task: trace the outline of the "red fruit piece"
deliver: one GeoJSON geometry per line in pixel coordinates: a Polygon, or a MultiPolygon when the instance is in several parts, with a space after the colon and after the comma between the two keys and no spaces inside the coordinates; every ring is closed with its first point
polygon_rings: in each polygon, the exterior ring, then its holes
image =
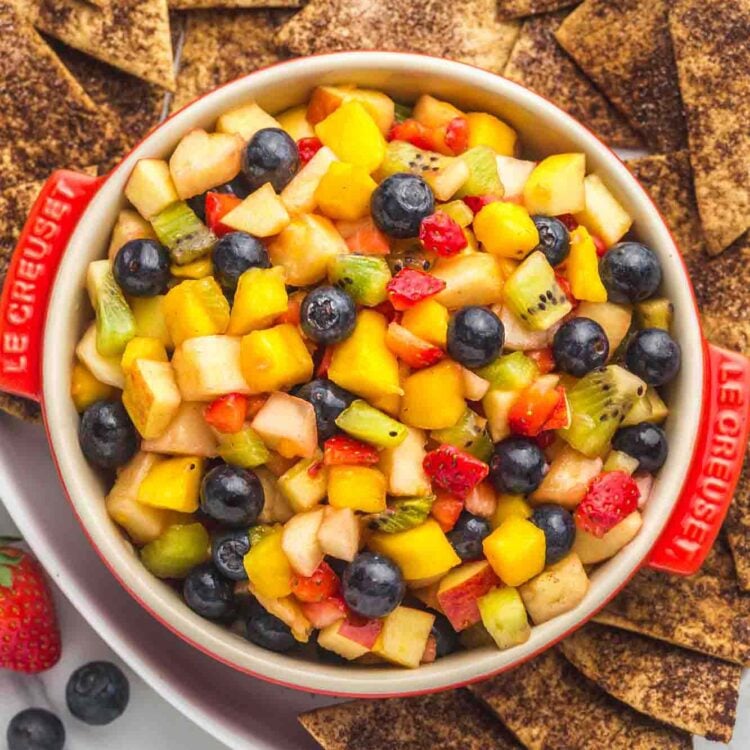
{"type": "Polygon", "coordinates": [[[574,308],[578,306],[579,302],[575,297],[572,292],[571,286],[566,277],[559,274],[555,274],[556,281],[564,292],[574,308]]]}
{"type": "Polygon", "coordinates": [[[316,370],[316,377],[322,378],[326,377],[332,360],[334,349],[332,345],[325,348],[325,349],[316,370]]]}
{"type": "Polygon", "coordinates": [[[206,194],[205,203],[206,222],[208,226],[218,238],[235,230],[223,224],[220,220],[242,202],[236,195],[210,192],[206,194]]]}
{"type": "Polygon", "coordinates": [[[488,465],[471,455],[460,450],[454,446],[443,445],[427,454],[423,460],[423,468],[434,484],[462,500],[466,498],[475,486],[487,477],[489,470],[488,465]]]}
{"type": "Polygon", "coordinates": [[[323,146],[322,142],[316,137],[309,137],[298,140],[297,144],[301,165],[306,165],[323,146]]]}
{"type": "Polygon", "coordinates": [[[287,310],[276,318],[276,323],[288,323],[295,326],[299,325],[301,309],[301,305],[307,292],[303,291],[299,291],[292,293],[289,297],[287,310]]]}
{"type": "Polygon", "coordinates": [[[516,434],[534,438],[547,428],[546,424],[555,410],[561,397],[555,386],[557,381],[556,375],[540,378],[522,391],[511,407],[509,414],[509,423],[511,431],[516,434]]]}
{"type": "Polygon", "coordinates": [[[450,257],[455,255],[465,248],[468,243],[462,228],[454,219],[442,212],[438,212],[424,219],[421,224],[419,238],[426,251],[433,252],[442,257],[450,257]]]}
{"type": "Polygon", "coordinates": [[[333,596],[339,591],[340,585],[338,577],[331,567],[326,562],[322,562],[309,578],[294,573],[291,579],[292,592],[299,601],[311,603],[320,602],[333,596]]]}
{"type": "Polygon", "coordinates": [[[390,254],[390,247],[387,236],[370,222],[356,229],[354,233],[346,239],[347,246],[352,253],[363,255],[378,256],[384,256],[390,254]]]}
{"type": "Polygon", "coordinates": [[[391,322],[388,327],[385,341],[386,345],[396,356],[413,369],[420,369],[435,364],[445,356],[443,350],[423,340],[396,322],[391,322]]]}
{"type": "Polygon", "coordinates": [[[446,493],[438,492],[430,511],[432,516],[438,523],[442,530],[446,533],[453,529],[460,515],[464,508],[464,501],[446,493]]]}
{"type": "Polygon", "coordinates": [[[248,414],[248,398],[241,394],[233,393],[218,398],[209,404],[204,411],[204,417],[207,423],[221,433],[236,433],[242,429],[248,414]]]}
{"type": "Polygon", "coordinates": [[[426,150],[434,150],[434,138],[431,130],[414,119],[407,119],[400,123],[395,124],[391,129],[388,136],[388,141],[398,140],[407,142],[419,148],[426,150]]]}
{"type": "Polygon", "coordinates": [[[543,430],[548,431],[560,429],[564,429],[570,426],[571,418],[567,396],[564,388],[559,386],[555,389],[558,394],[558,402],[548,420],[544,423],[543,430]]]}
{"type": "Polygon", "coordinates": [[[438,293],[446,287],[446,282],[428,273],[406,268],[397,273],[387,285],[387,289],[390,301],[395,309],[403,311],[413,306],[419,302],[438,293]]]}
{"type": "Polygon", "coordinates": [[[335,435],[324,442],[324,462],[326,466],[341,465],[373,465],[378,463],[380,457],[376,448],[372,446],[345,435],[335,435]]]}
{"type": "Polygon", "coordinates": [[[61,641],[53,601],[40,565],[23,551],[9,546],[0,546],[0,669],[8,669],[31,674],[47,670],[56,664],[61,655],[61,641]]]}
{"type": "Polygon", "coordinates": [[[431,663],[435,661],[437,657],[437,642],[434,636],[430,635],[428,638],[420,663],[423,664],[431,663]]]}
{"type": "Polygon", "coordinates": [[[576,523],[579,528],[597,537],[601,537],[637,509],[640,492],[635,480],[625,472],[621,471],[604,472],[591,480],[587,493],[577,508],[575,514],[576,523]]]}
{"type": "Polygon", "coordinates": [[[601,257],[605,255],[608,249],[602,238],[596,235],[591,235],[593,241],[596,249],[597,256],[601,258],[601,257]]]}
{"type": "Polygon", "coordinates": [[[301,608],[303,613],[315,629],[322,629],[342,619],[347,616],[348,609],[342,596],[338,593],[333,596],[318,602],[301,602],[301,608]]]}
{"type": "Polygon", "coordinates": [[[528,350],[524,353],[536,362],[539,372],[543,375],[553,371],[556,366],[551,347],[546,348],[533,350],[528,350]]]}
{"type": "Polygon", "coordinates": [[[569,231],[574,231],[579,225],[577,221],[572,214],[562,214],[555,217],[564,224],[569,231]]]}
{"type": "Polygon", "coordinates": [[[462,199],[465,204],[471,209],[474,214],[476,214],[485,206],[491,203],[501,201],[499,197],[492,195],[486,195],[482,196],[467,196],[462,199]]]}
{"type": "Polygon", "coordinates": [[[456,117],[449,122],[446,128],[444,138],[445,144],[454,155],[462,154],[468,148],[469,138],[469,127],[467,119],[463,117],[456,117]]]}

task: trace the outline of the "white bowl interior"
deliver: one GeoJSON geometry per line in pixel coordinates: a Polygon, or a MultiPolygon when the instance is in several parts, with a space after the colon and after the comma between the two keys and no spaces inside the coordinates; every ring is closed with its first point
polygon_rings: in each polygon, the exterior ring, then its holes
{"type": "Polygon", "coordinates": [[[296,687],[341,695],[382,695],[429,691],[475,680],[505,668],[545,648],[589,617],[638,569],[659,536],[682,487],[700,421],[703,383],[702,342],[690,284],[672,239],[653,204],[618,158],[586,129],[549,102],[498,76],[458,63],[408,54],[359,52],[330,55],[287,62],[237,80],[183,109],[144,140],[111,175],[86,211],[69,244],[53,290],[45,332],[43,359],[44,402],[50,439],[64,484],[87,535],[122,584],[163,623],[204,651],[229,664],[262,677],[296,687]],[[393,667],[329,666],[295,656],[277,655],[259,648],[234,633],[200,618],[186,607],[172,589],[148,574],[106,513],[102,497],[106,489],[100,476],[86,463],[76,440],[78,417],[69,398],[69,378],[75,345],[90,313],[83,289],[87,263],[105,255],[111,229],[123,202],[123,190],[132,167],[140,157],[167,157],[185,132],[194,127],[211,127],[220,113],[251,98],[272,113],[305,101],[314,85],[348,83],[380,89],[403,101],[412,101],[424,91],[456,103],[460,108],[487,111],[504,118],[519,131],[527,155],[536,156],[571,150],[586,152],[588,171],[596,171],[635,219],[634,234],[657,252],[664,268],[664,292],[675,304],[674,332],[683,349],[683,367],[670,389],[668,431],[671,455],[660,473],[644,515],[644,525],[638,537],[616,557],[595,570],[587,597],[576,609],[533,629],[529,642],[504,652],[489,648],[457,653],[412,671],[393,667]]]}

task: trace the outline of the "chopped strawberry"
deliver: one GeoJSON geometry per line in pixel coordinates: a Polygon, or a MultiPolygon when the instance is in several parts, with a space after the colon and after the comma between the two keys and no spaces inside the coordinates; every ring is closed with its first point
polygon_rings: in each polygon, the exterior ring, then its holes
{"type": "Polygon", "coordinates": [[[248,414],[248,398],[244,395],[235,393],[219,397],[209,404],[204,410],[204,417],[207,423],[218,431],[224,433],[236,433],[242,429],[248,414]]]}
{"type": "Polygon", "coordinates": [[[436,486],[444,489],[458,498],[463,499],[467,497],[474,487],[487,477],[489,470],[488,465],[471,455],[449,445],[443,445],[427,453],[423,461],[423,468],[428,476],[436,486]]]}
{"type": "Polygon", "coordinates": [[[574,231],[579,225],[577,221],[572,214],[562,214],[555,217],[564,224],[569,231],[574,231]]]}
{"type": "Polygon", "coordinates": [[[235,195],[213,192],[206,193],[205,203],[206,223],[216,236],[220,237],[235,230],[223,224],[220,220],[243,201],[235,195]]]}
{"type": "Polygon", "coordinates": [[[344,600],[340,594],[336,594],[319,602],[301,602],[301,608],[303,613],[315,629],[322,629],[346,617],[348,612],[348,609],[344,600]]]}
{"type": "Polygon", "coordinates": [[[637,509],[640,492],[636,481],[624,471],[614,471],[600,474],[591,480],[587,493],[577,508],[575,514],[576,523],[579,528],[597,537],[601,537],[637,509]]]}
{"type": "Polygon", "coordinates": [[[608,248],[602,238],[597,235],[592,234],[591,236],[595,246],[596,250],[597,256],[601,258],[606,254],[608,248]]]}
{"type": "Polygon", "coordinates": [[[555,389],[558,394],[558,401],[553,411],[543,426],[543,431],[550,431],[560,429],[564,429],[570,426],[571,416],[567,396],[564,387],[559,386],[555,389]]]}
{"type": "Polygon", "coordinates": [[[551,347],[545,347],[547,348],[532,350],[527,350],[525,354],[536,362],[539,372],[543,375],[553,371],[556,366],[551,347]]]}
{"type": "Polygon", "coordinates": [[[529,437],[535,437],[546,428],[546,424],[555,410],[560,399],[560,393],[556,390],[557,376],[546,376],[539,379],[523,390],[511,407],[508,415],[510,428],[513,433],[529,437]]]}
{"type": "Polygon", "coordinates": [[[438,491],[430,511],[432,516],[436,520],[443,531],[447,533],[448,531],[452,530],[464,508],[464,501],[458,498],[444,492],[438,491]]]}
{"type": "Polygon", "coordinates": [[[385,345],[400,359],[411,368],[420,369],[435,364],[445,356],[442,349],[421,339],[410,331],[394,321],[389,324],[386,335],[385,345]]]}
{"type": "Polygon", "coordinates": [[[574,308],[578,306],[579,302],[574,296],[568,279],[560,274],[554,274],[557,282],[574,308]]]}
{"type": "Polygon", "coordinates": [[[307,292],[301,291],[297,291],[289,296],[287,310],[276,318],[276,323],[288,323],[296,326],[299,325],[300,319],[301,305],[307,292]]]}
{"type": "Polygon", "coordinates": [[[247,397],[248,402],[246,419],[250,420],[255,417],[268,400],[268,395],[261,394],[247,397]]]}
{"type": "Polygon", "coordinates": [[[376,448],[368,444],[345,435],[335,435],[324,442],[324,462],[326,466],[341,465],[372,465],[378,463],[380,457],[376,448]]]}
{"type": "Polygon", "coordinates": [[[292,575],[291,582],[292,593],[300,602],[320,602],[336,594],[340,588],[340,582],[337,575],[326,562],[321,562],[311,576],[307,577],[301,576],[296,573],[292,575]]]}
{"type": "Polygon", "coordinates": [[[424,219],[421,224],[419,238],[426,251],[433,252],[442,257],[450,257],[455,255],[465,248],[468,243],[462,228],[456,221],[446,214],[439,211],[424,219]]]}
{"type": "Polygon", "coordinates": [[[326,377],[332,360],[334,349],[332,345],[325,348],[325,349],[316,370],[316,377],[322,378],[326,377]]]}
{"type": "Polygon", "coordinates": [[[387,236],[382,232],[371,222],[356,230],[351,236],[346,239],[347,246],[352,253],[364,255],[379,256],[384,256],[390,254],[390,247],[387,236]]]}
{"type": "Polygon", "coordinates": [[[465,204],[471,209],[474,214],[477,214],[485,205],[502,200],[498,197],[493,195],[485,195],[483,196],[467,196],[462,199],[465,204]]]}
{"type": "Polygon", "coordinates": [[[407,119],[400,123],[395,124],[391,129],[388,135],[388,141],[396,140],[405,141],[419,148],[426,150],[434,150],[435,145],[433,135],[431,130],[414,119],[407,119]]]}
{"type": "Polygon", "coordinates": [[[444,142],[448,149],[455,155],[461,154],[468,148],[469,138],[469,127],[468,120],[464,117],[456,117],[449,122],[445,129],[444,142]]]}
{"type": "Polygon", "coordinates": [[[555,431],[549,430],[545,430],[541,432],[534,439],[538,446],[543,450],[549,447],[555,441],[556,435],[555,431]]]}
{"type": "Polygon", "coordinates": [[[308,137],[297,140],[297,145],[301,164],[304,165],[308,163],[313,157],[323,146],[322,142],[316,137],[308,137]]]}
{"type": "Polygon", "coordinates": [[[388,294],[391,303],[396,310],[406,310],[419,302],[436,294],[446,288],[446,282],[428,273],[407,268],[398,272],[387,285],[388,294]]]}

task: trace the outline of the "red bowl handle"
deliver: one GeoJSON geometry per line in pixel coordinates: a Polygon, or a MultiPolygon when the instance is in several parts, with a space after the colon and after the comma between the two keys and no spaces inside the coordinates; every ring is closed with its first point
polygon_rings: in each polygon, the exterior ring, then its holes
{"type": "Polygon", "coordinates": [[[41,365],[42,337],[47,308],[53,282],[67,244],[81,216],[103,182],[103,178],[91,176],[61,169],[53,173],[45,183],[30,212],[11,260],[0,299],[0,390],[39,401],[41,397],[41,365]]]}
{"type": "Polygon", "coordinates": [[[741,471],[748,443],[748,432],[750,428],[750,360],[738,354],[708,344],[706,360],[706,383],[701,430],[685,484],[668,523],[653,549],[647,562],[648,567],[679,575],[691,575],[700,568],[713,544],[730,505],[741,471]]]}

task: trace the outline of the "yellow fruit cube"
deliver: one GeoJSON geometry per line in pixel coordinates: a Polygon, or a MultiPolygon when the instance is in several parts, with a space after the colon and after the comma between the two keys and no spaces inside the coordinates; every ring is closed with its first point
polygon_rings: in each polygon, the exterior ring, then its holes
{"type": "Polygon", "coordinates": [[[567,262],[567,273],[573,295],[578,299],[591,302],[607,302],[607,292],[600,278],[598,258],[594,242],[585,227],[579,225],[570,235],[570,252],[567,262]]]}
{"type": "Polygon", "coordinates": [[[447,341],[447,331],[449,319],[449,313],[446,307],[437,302],[433,298],[428,298],[407,309],[403,314],[401,325],[418,337],[427,342],[445,348],[447,341]]]}
{"type": "Polygon", "coordinates": [[[140,337],[155,338],[159,339],[168,350],[174,346],[167,324],[164,306],[165,295],[159,295],[151,298],[130,298],[129,302],[136,322],[136,335],[140,337]]]}
{"type": "Polygon", "coordinates": [[[386,509],[386,494],[387,482],[383,473],[376,469],[365,466],[338,465],[330,467],[328,481],[328,499],[331,506],[337,508],[349,508],[368,513],[377,513],[386,509]]]}
{"type": "Polygon", "coordinates": [[[454,426],[463,414],[466,408],[463,392],[463,378],[460,365],[452,361],[446,361],[414,373],[404,380],[404,395],[402,401],[400,418],[404,423],[413,427],[429,430],[443,429],[454,426]]]}
{"type": "Polygon", "coordinates": [[[539,244],[539,233],[531,217],[526,209],[514,203],[497,201],[487,205],[481,209],[474,219],[474,231],[478,239],[489,253],[502,257],[521,260],[539,244]]]}
{"type": "Polygon", "coordinates": [[[269,182],[264,185],[246,197],[243,202],[230,211],[226,216],[222,218],[222,223],[233,229],[246,232],[256,237],[268,237],[278,234],[289,224],[290,217],[284,204],[269,182]]]}
{"type": "Polygon", "coordinates": [[[239,280],[232,307],[230,320],[227,332],[231,335],[246,334],[253,330],[263,328],[271,324],[277,316],[288,310],[288,297],[285,282],[285,275],[283,267],[276,266],[268,269],[250,268],[242,274],[239,280]]]}
{"type": "Polygon", "coordinates": [[[440,100],[428,94],[423,94],[415,103],[412,114],[413,118],[428,128],[439,128],[447,125],[454,119],[458,117],[465,117],[464,113],[452,104],[446,101],[440,100]]]}
{"type": "Polygon", "coordinates": [[[545,564],[546,544],[544,532],[531,522],[519,516],[512,516],[507,519],[487,537],[483,540],[483,549],[485,556],[500,579],[508,586],[516,587],[536,576],[544,569],[545,564]]]}
{"type": "Polygon", "coordinates": [[[194,279],[201,279],[213,274],[213,266],[211,258],[208,256],[182,266],[174,264],[170,266],[170,272],[175,278],[194,279]]]}
{"type": "Polygon", "coordinates": [[[373,533],[368,540],[369,548],[392,559],[400,568],[406,580],[412,582],[438,578],[462,562],[435,519],[429,519],[422,524],[407,531],[392,534],[380,532],[373,533]]]}
{"type": "Polygon", "coordinates": [[[524,186],[523,194],[525,206],[531,215],[542,214],[552,216],[568,213],[576,213],[585,209],[584,179],[585,175],[585,155],[581,153],[568,153],[549,156],[540,162],[530,174],[524,186]]]}
{"type": "Polygon", "coordinates": [[[469,148],[483,145],[488,146],[501,156],[514,156],[517,145],[517,134],[514,129],[496,117],[488,113],[480,112],[471,112],[466,114],[469,127],[469,148]]]}
{"type": "Polygon", "coordinates": [[[600,237],[608,247],[619,241],[628,231],[632,224],[632,219],[619,202],[612,194],[598,175],[590,174],[584,179],[585,208],[574,216],[576,221],[587,228],[590,232],[600,237]]]}
{"type": "Polygon", "coordinates": [[[255,133],[264,128],[281,128],[280,122],[267,113],[256,102],[252,101],[223,113],[218,119],[216,125],[216,131],[220,133],[237,134],[245,141],[249,141],[255,133]]]}
{"type": "Polygon", "coordinates": [[[179,199],[167,162],[159,159],[141,159],[136,164],[125,187],[125,195],[143,218],[150,221],[165,208],[179,199]]]}
{"type": "Polygon", "coordinates": [[[368,216],[370,211],[370,201],[377,184],[362,166],[335,161],[330,164],[327,171],[322,178],[315,192],[315,198],[319,210],[329,218],[342,220],[356,220],[368,216]]]}
{"type": "Polygon", "coordinates": [[[487,253],[469,253],[447,258],[440,258],[432,270],[432,274],[446,283],[446,287],[432,298],[449,309],[455,309],[468,305],[490,305],[500,302],[503,296],[504,277],[498,259],[487,253]]]}
{"type": "Polygon", "coordinates": [[[313,361],[297,328],[289,324],[281,324],[269,329],[254,331],[243,338],[241,344],[241,366],[244,377],[250,387],[252,394],[286,389],[309,380],[313,371],[313,361]]]}
{"type": "Polygon", "coordinates": [[[148,440],[158,438],[167,428],[179,409],[181,396],[171,364],[165,361],[153,361],[146,359],[137,359],[130,364],[125,376],[125,384],[122,400],[125,407],[136,428],[142,437],[148,440]]]}
{"type": "Polygon", "coordinates": [[[137,212],[130,209],[122,209],[119,214],[112,233],[108,253],[108,259],[113,262],[117,253],[126,243],[134,239],[156,239],[156,236],[150,223],[139,215],[137,212]]]}
{"type": "Polygon", "coordinates": [[[172,361],[181,393],[186,401],[209,401],[228,393],[250,394],[250,389],[242,374],[241,365],[241,341],[239,337],[216,335],[189,339],[175,351],[172,361]]]}
{"type": "Polygon", "coordinates": [[[151,468],[139,487],[137,498],[138,502],[153,507],[170,509],[184,513],[193,513],[198,510],[200,486],[204,467],[204,459],[196,456],[185,456],[160,460],[151,468]]]}
{"type": "Polygon", "coordinates": [[[490,523],[493,529],[497,528],[506,520],[511,517],[529,518],[532,514],[532,508],[522,495],[515,495],[501,494],[498,498],[497,507],[490,520],[490,523]]]}
{"type": "Polygon", "coordinates": [[[296,141],[304,138],[313,137],[315,135],[313,127],[307,120],[307,105],[301,105],[287,110],[276,116],[276,118],[280,127],[284,130],[296,141]]]}
{"type": "Polygon", "coordinates": [[[262,597],[280,598],[290,595],[292,591],[291,584],[293,570],[282,548],[283,529],[279,528],[261,539],[253,545],[244,558],[244,566],[251,585],[262,597]]]}
{"type": "Polygon", "coordinates": [[[382,629],[372,650],[376,654],[393,663],[410,668],[415,668],[419,666],[436,617],[431,613],[403,606],[399,606],[384,618],[382,629]]]}
{"type": "Polygon", "coordinates": [[[77,361],[73,367],[71,378],[71,396],[77,411],[81,412],[97,401],[112,398],[117,392],[115,388],[98,380],[85,365],[77,361]]]}
{"type": "Polygon", "coordinates": [[[167,362],[168,358],[165,346],[158,338],[137,336],[129,341],[122,356],[121,365],[123,372],[127,374],[137,359],[144,359],[159,362],[167,362]]]}
{"type": "Polygon", "coordinates": [[[314,211],[317,205],[316,190],[331,164],[338,161],[334,153],[326,146],[320,148],[312,158],[300,170],[282,191],[280,197],[285,207],[290,215],[308,214],[314,211]]]}
{"type": "Polygon", "coordinates": [[[229,305],[219,285],[212,276],[203,279],[183,281],[169,291],[164,300],[164,313],[171,338],[176,346],[191,338],[222,334],[227,330],[230,314],[229,305]]]}
{"type": "Polygon", "coordinates": [[[315,126],[315,133],[325,146],[329,147],[341,161],[362,166],[370,175],[378,168],[385,157],[386,149],[385,139],[376,122],[361,103],[356,101],[348,101],[315,126]]]}

